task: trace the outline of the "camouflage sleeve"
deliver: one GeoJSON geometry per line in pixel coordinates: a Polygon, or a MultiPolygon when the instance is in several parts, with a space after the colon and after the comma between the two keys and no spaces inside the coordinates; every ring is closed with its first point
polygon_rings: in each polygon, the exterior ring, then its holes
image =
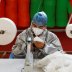
{"type": "Polygon", "coordinates": [[[25,48],[26,50],[26,31],[24,31],[18,35],[16,40],[15,45],[13,45],[12,49],[12,53],[13,53],[15,57],[24,57],[26,53],[25,48]]]}
{"type": "Polygon", "coordinates": [[[57,51],[63,51],[59,38],[53,33],[51,31],[49,34],[48,32],[47,40],[47,44],[46,42],[45,48],[44,48],[46,53],[49,54],[53,53],[57,51]]]}

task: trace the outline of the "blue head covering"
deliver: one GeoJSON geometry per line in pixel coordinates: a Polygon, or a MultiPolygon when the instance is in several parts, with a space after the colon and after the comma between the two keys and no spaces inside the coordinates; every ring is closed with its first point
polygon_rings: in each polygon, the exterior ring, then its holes
{"type": "Polygon", "coordinates": [[[39,26],[45,26],[47,22],[47,18],[48,20],[46,13],[42,11],[43,12],[37,12],[34,16],[32,20],[32,23],[34,23],[38,25],[39,26]]]}

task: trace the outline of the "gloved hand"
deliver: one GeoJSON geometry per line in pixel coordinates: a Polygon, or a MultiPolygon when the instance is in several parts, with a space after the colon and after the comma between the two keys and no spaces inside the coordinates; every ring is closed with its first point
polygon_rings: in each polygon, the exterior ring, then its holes
{"type": "Polygon", "coordinates": [[[33,41],[33,45],[37,48],[42,49],[40,48],[44,48],[45,44],[45,42],[41,39],[39,37],[35,37],[33,41]]]}

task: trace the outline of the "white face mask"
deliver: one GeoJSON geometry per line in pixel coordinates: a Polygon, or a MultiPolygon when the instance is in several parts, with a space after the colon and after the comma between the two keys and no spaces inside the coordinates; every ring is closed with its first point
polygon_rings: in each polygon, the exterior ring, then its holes
{"type": "Polygon", "coordinates": [[[32,27],[32,29],[35,34],[36,35],[40,35],[44,30],[39,28],[32,27]]]}

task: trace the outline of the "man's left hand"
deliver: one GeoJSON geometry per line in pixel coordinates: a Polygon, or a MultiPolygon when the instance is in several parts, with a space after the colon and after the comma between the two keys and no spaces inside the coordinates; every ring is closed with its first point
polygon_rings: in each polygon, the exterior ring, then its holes
{"type": "Polygon", "coordinates": [[[37,41],[34,41],[33,43],[35,47],[40,49],[44,47],[45,45],[45,43],[37,41]]]}

